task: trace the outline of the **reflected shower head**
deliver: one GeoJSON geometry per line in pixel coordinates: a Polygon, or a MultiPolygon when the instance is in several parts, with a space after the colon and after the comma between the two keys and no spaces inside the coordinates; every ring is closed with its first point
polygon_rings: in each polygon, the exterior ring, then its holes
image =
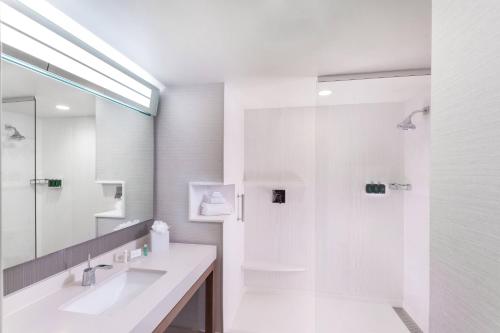
{"type": "Polygon", "coordinates": [[[9,130],[13,132],[13,134],[8,137],[13,140],[17,140],[20,141],[25,139],[25,135],[24,137],[14,126],[5,124],[5,130],[9,130]]]}
{"type": "Polygon", "coordinates": [[[418,110],[414,111],[407,117],[401,122],[397,125],[398,128],[404,130],[412,130],[416,129],[416,127],[414,123],[412,122],[412,118],[414,114],[419,113],[428,114],[430,110],[430,107],[426,107],[421,110],[418,110]]]}

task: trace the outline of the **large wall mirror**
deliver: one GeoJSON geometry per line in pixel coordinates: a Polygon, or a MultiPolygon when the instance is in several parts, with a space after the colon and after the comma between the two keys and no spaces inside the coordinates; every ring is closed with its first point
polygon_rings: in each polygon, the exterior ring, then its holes
{"type": "Polygon", "coordinates": [[[4,59],[1,64],[2,93],[1,136],[2,245],[3,267],[7,268],[149,219],[153,218],[154,128],[152,117],[113,102],[65,82],[4,59]]]}

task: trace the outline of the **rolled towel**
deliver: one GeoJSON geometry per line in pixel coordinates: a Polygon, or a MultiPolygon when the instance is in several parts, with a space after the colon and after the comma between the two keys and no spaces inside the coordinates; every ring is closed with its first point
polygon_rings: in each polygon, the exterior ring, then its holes
{"type": "Polygon", "coordinates": [[[215,192],[210,195],[204,195],[204,199],[203,201],[210,204],[225,204],[226,202],[226,201],[222,195],[218,192],[215,192]],[[218,195],[213,195],[216,194],[217,194],[218,193],[218,195]]]}
{"type": "Polygon", "coordinates": [[[232,210],[230,206],[226,204],[214,204],[203,202],[201,205],[200,214],[204,216],[230,215],[232,212],[232,210]]]}

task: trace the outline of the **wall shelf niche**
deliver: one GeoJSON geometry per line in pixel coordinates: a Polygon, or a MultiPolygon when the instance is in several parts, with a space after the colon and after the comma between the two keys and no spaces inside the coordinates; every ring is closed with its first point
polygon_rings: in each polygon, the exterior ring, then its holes
{"type": "Polygon", "coordinates": [[[189,221],[194,222],[223,223],[225,219],[235,213],[235,184],[226,184],[215,182],[189,182],[189,221]],[[209,195],[214,192],[220,192],[226,201],[226,204],[229,206],[231,214],[206,216],[201,214],[201,205],[203,202],[205,195],[209,195]]]}
{"type": "Polygon", "coordinates": [[[104,197],[108,198],[109,200],[114,206],[113,208],[107,211],[96,213],[95,216],[97,218],[101,218],[122,219],[126,217],[126,209],[125,205],[126,199],[125,182],[117,180],[99,180],[95,182],[102,185],[104,197]],[[115,198],[115,193],[121,193],[120,199],[115,198]],[[116,205],[118,200],[120,201],[120,205],[116,205]]]}

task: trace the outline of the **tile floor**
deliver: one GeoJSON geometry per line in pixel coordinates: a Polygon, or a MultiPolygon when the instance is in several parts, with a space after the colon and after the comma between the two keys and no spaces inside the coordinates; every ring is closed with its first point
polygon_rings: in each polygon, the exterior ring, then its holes
{"type": "Polygon", "coordinates": [[[409,331],[390,305],[365,302],[322,296],[315,296],[311,294],[292,292],[269,292],[249,291],[245,295],[241,303],[232,327],[228,332],[233,333],[408,333],[409,331]]]}

